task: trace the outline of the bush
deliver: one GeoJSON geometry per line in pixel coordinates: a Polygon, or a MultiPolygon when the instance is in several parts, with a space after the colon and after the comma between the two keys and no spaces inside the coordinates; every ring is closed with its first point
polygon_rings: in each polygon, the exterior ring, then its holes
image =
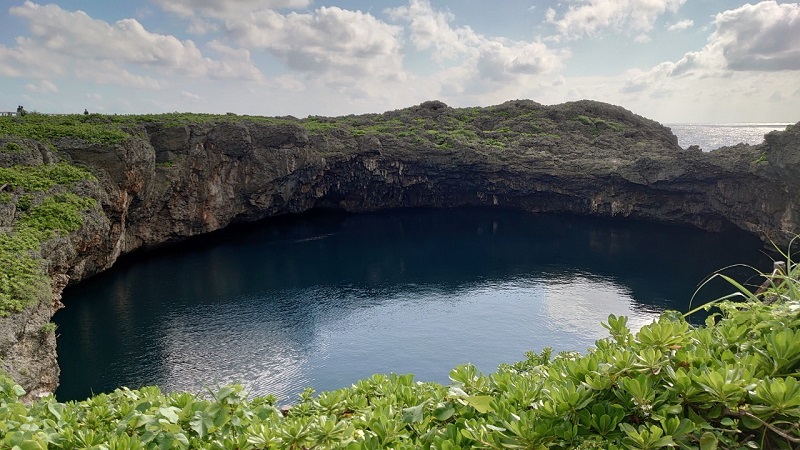
{"type": "Polygon", "coordinates": [[[49,292],[49,280],[43,269],[43,261],[37,257],[35,252],[39,247],[39,241],[33,232],[29,230],[24,230],[13,233],[0,233],[0,283],[0,317],[5,317],[13,313],[20,312],[26,307],[37,302],[49,292]]]}
{"type": "Polygon", "coordinates": [[[49,196],[40,204],[34,207],[28,212],[20,217],[18,226],[23,226],[35,231],[39,240],[46,240],[55,232],[67,233],[78,230],[84,221],[81,212],[95,206],[95,200],[90,198],[83,198],[71,193],[49,196]]]}

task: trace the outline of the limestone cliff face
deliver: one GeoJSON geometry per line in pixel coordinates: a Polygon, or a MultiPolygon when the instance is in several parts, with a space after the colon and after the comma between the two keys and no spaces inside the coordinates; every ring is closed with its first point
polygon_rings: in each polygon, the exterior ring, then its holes
{"type": "MultiPolygon", "coordinates": [[[[566,212],[592,215],[632,217],[693,225],[711,231],[735,226],[776,242],[785,242],[797,233],[800,180],[800,131],[796,125],[785,132],[771,133],[763,145],[725,148],[709,153],[681,149],[669,130],[618,108],[587,101],[577,111],[625,124],[625,132],[581,132],[580,126],[555,114],[564,129],[560,134],[530,138],[526,146],[487,149],[465,145],[440,148],[428,142],[416,143],[387,134],[352,135],[336,129],[311,134],[302,124],[212,123],[167,127],[156,124],[147,125],[145,135],[113,148],[61,147],[73,161],[93,168],[102,182],[104,210],[111,228],[107,234],[97,236],[99,250],[111,262],[120,254],[220,229],[233,222],[245,222],[322,207],[356,211],[423,206],[446,207],[470,205],[493,205],[539,212],[566,212]]],[[[105,266],[93,263],[70,275],[79,279],[105,266]]],[[[518,114],[533,106],[523,103],[507,106],[518,114]]],[[[433,117],[443,111],[422,110],[433,117]]]]}
{"type": "MultiPolygon", "coordinates": [[[[351,125],[312,127],[308,121],[288,120],[272,123],[247,120],[171,125],[151,122],[140,126],[129,140],[111,147],[88,146],[72,139],[57,143],[61,156],[91,168],[100,180],[93,193],[103,208],[91,214],[82,230],[47,244],[43,251],[54,279],[76,282],[107,268],[122,254],[221,229],[234,222],[250,222],[272,216],[324,208],[363,211],[403,207],[447,207],[483,205],[516,208],[536,212],[565,212],[589,215],[630,217],[692,225],[709,230],[737,227],[782,244],[800,231],[800,124],[769,134],[763,145],[725,148],[709,153],[681,149],[669,129],[617,107],[594,102],[580,102],[549,107],[518,100],[485,110],[456,110],[434,101],[410,109],[352,119],[351,125]],[[375,131],[374,123],[421,124],[426,128],[412,133],[375,131]],[[469,129],[455,128],[457,123],[469,123],[469,129]]],[[[27,389],[53,390],[57,373],[51,341],[41,339],[46,357],[36,376],[24,378],[27,389]]]]}

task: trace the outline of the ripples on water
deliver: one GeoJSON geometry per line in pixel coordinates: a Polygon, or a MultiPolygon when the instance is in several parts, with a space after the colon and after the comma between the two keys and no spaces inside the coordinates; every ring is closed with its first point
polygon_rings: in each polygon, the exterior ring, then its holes
{"type": "Polygon", "coordinates": [[[527,350],[584,350],[607,333],[600,325],[610,313],[629,316],[634,329],[652,320],[665,308],[684,309],[696,285],[713,270],[738,261],[770,267],[759,252],[760,243],[746,235],[710,234],[691,229],[642,223],[538,215],[495,209],[397,211],[363,215],[304,216],[198,240],[142,260],[122,262],[118,267],[67,291],[64,300],[67,307],[57,313],[59,356],[63,376],[57,394],[60,400],[76,399],[124,385],[132,387],[155,384],[166,390],[197,390],[240,381],[256,394],[273,394],[288,402],[306,387],[327,390],[347,386],[374,373],[414,373],[417,380],[446,382],[451,368],[472,361],[481,371],[492,372],[500,363],[520,360],[527,350]]]}
{"type": "Polygon", "coordinates": [[[697,145],[705,151],[710,151],[725,146],[732,146],[742,143],[753,145],[763,143],[764,135],[775,130],[784,130],[790,124],[786,123],[734,123],[732,124],[666,124],[678,138],[680,147],[686,148],[692,145],[697,145]]]}

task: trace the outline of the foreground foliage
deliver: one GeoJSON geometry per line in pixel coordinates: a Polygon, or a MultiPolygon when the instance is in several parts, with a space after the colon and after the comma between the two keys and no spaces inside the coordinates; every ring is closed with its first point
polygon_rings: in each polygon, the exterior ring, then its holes
{"type": "Polygon", "coordinates": [[[50,395],[27,407],[17,400],[24,392],[7,379],[0,381],[0,447],[19,449],[156,449],[181,448],[246,449],[369,449],[396,448],[464,449],[469,448],[524,449],[568,448],[591,449],[658,449],[662,448],[739,449],[800,449],[800,302],[797,266],[791,265],[766,294],[773,303],[767,304],[745,292],[746,302],[720,301],[719,312],[708,317],[705,326],[693,328],[679,313],[669,312],[634,333],[626,326],[627,318],[611,316],[604,325],[611,335],[585,354],[563,353],[551,358],[548,349],[540,355],[529,353],[526,360],[501,367],[489,376],[467,364],[451,371],[451,386],[414,382],[412,375],[375,375],[346,389],[316,394],[309,389],[284,415],[271,396],[249,399],[241,386],[225,387],[208,396],[185,393],[162,394],[155,386],[138,390],[120,389],[79,402],[59,403],[50,395]]]}

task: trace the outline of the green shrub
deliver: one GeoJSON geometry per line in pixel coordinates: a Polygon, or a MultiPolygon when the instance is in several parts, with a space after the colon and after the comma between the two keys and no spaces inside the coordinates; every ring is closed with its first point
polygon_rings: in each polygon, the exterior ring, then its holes
{"type": "Polygon", "coordinates": [[[23,211],[28,211],[30,208],[32,204],[33,199],[31,195],[27,194],[20,196],[17,202],[16,206],[18,210],[23,211]]]}
{"type": "Polygon", "coordinates": [[[20,153],[23,151],[23,147],[17,143],[13,142],[7,142],[3,147],[2,151],[8,153],[20,153]]]}
{"type": "Polygon", "coordinates": [[[85,169],[65,163],[50,165],[22,166],[0,167],[0,185],[7,184],[11,190],[19,188],[29,191],[44,191],[56,185],[71,185],[76,182],[84,180],[97,180],[90,172],[85,169]]]}
{"type": "Polygon", "coordinates": [[[71,193],[49,196],[40,204],[33,207],[19,219],[19,225],[35,231],[40,240],[46,240],[55,232],[67,233],[78,230],[84,221],[81,212],[95,206],[95,200],[91,198],[83,198],[71,193]]]}
{"type": "Polygon", "coordinates": [[[623,131],[624,127],[623,125],[613,121],[608,121],[603,119],[590,117],[583,115],[577,115],[574,119],[583,124],[592,127],[595,132],[601,131],[602,129],[607,128],[617,132],[623,131]]]}
{"type": "Polygon", "coordinates": [[[20,312],[26,307],[36,303],[49,292],[49,280],[43,269],[43,261],[36,255],[40,242],[31,229],[9,233],[0,233],[0,286],[0,317],[5,317],[13,313],[20,312]]]}

